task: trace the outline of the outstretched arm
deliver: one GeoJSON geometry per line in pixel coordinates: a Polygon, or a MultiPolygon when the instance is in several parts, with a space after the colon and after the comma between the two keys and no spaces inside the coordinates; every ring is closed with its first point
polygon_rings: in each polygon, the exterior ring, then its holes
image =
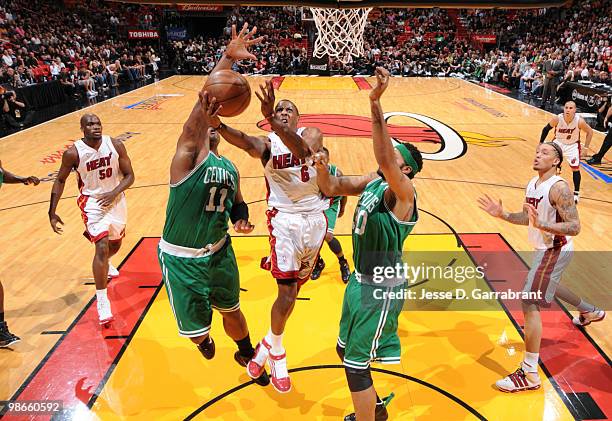
{"type": "Polygon", "coordinates": [[[270,147],[268,139],[265,137],[247,135],[246,133],[222,124],[220,121],[213,121],[213,126],[223,138],[231,144],[247,152],[252,157],[264,160],[269,152],[270,147]]]}
{"type": "Polygon", "coordinates": [[[196,158],[200,152],[207,153],[209,146],[207,134],[210,121],[207,116],[218,112],[218,107],[214,101],[203,90],[198,93],[198,100],[194,106],[186,122],[184,123],[182,132],[177,143],[177,148],[171,164],[171,183],[177,182],[186,176],[194,166],[196,158]]]}
{"type": "Polygon", "coordinates": [[[62,226],[64,224],[60,217],[56,213],[56,208],[64,190],[66,180],[73,168],[78,167],[78,154],[76,149],[74,146],[63,152],[61,166],[57,177],[53,185],[51,193],[49,210],[48,214],[51,226],[54,232],[58,234],[62,233],[63,229],[56,224],[60,223],[62,226]]]}
{"type": "Polygon", "coordinates": [[[557,235],[575,236],[579,233],[581,228],[578,213],[575,204],[573,194],[565,181],[559,181],[551,187],[549,194],[549,200],[561,217],[562,222],[548,223],[539,220],[537,209],[531,205],[526,205],[530,221],[533,226],[541,230],[557,235]]]}
{"type": "MultiPolygon", "coordinates": [[[[389,73],[386,69],[380,67],[376,69],[377,86],[370,92],[370,101],[372,121],[373,146],[375,158],[387,181],[391,190],[397,198],[396,206],[402,206],[402,203],[407,206],[413,206],[414,198],[414,187],[410,178],[405,175],[397,164],[394,147],[391,142],[380,102],[380,98],[388,86],[389,78],[389,73]]],[[[407,213],[402,210],[398,210],[401,215],[407,213]]]]}
{"type": "Polygon", "coordinates": [[[249,32],[248,27],[248,23],[244,23],[240,33],[236,34],[236,25],[232,25],[231,40],[221,58],[212,71],[211,74],[219,70],[230,70],[235,62],[236,61],[244,59],[257,60],[256,56],[248,52],[248,48],[253,45],[260,43],[264,38],[264,37],[253,38],[257,31],[257,27],[255,25],[249,32]]]}
{"type": "Polygon", "coordinates": [[[41,182],[37,177],[33,176],[24,177],[16,175],[8,171],[2,167],[2,164],[0,160],[0,172],[2,173],[3,181],[1,182],[8,184],[17,184],[21,183],[26,185],[32,184],[37,185],[41,182]]]}
{"type": "Polygon", "coordinates": [[[516,225],[529,225],[529,220],[528,215],[525,207],[522,212],[512,213],[506,212],[503,208],[501,198],[497,202],[485,194],[484,197],[480,197],[478,200],[480,208],[492,216],[496,217],[516,225]]]}
{"type": "Polygon", "coordinates": [[[323,194],[328,197],[343,196],[357,196],[361,194],[368,183],[379,176],[375,173],[362,176],[343,176],[339,177],[333,176],[329,173],[324,154],[320,153],[313,154],[314,165],[317,171],[317,182],[320,189],[323,194]]]}
{"type": "MultiPolygon", "coordinates": [[[[238,60],[247,59],[256,60],[255,56],[247,51],[249,47],[262,41],[264,37],[252,38],[257,31],[257,27],[253,27],[252,31],[248,31],[248,25],[246,22],[238,35],[236,32],[236,27],[232,24],[232,40],[226,49],[223,55],[211,73],[221,70],[231,69],[234,62],[238,60]]],[[[231,144],[246,151],[250,156],[261,159],[265,157],[266,153],[269,149],[266,137],[249,136],[243,132],[227,126],[220,121],[219,117],[209,116],[210,125],[226,140],[231,144]]]]}
{"type": "MultiPolygon", "coordinates": [[[[295,157],[302,159],[307,157],[314,153],[318,152],[318,149],[311,151],[304,138],[291,129],[280,120],[277,116],[274,108],[275,102],[275,97],[274,88],[271,80],[267,80],[265,85],[260,86],[261,93],[256,91],[255,93],[261,103],[261,111],[263,116],[270,122],[272,130],[280,137],[283,142],[295,157]]],[[[322,144],[322,134],[318,128],[308,128],[303,133],[304,137],[311,136],[316,144],[322,144]]]]}
{"type": "MultiPolygon", "coordinates": [[[[198,154],[207,152],[209,145],[207,141],[208,126],[217,128],[221,123],[217,115],[219,109],[214,98],[209,98],[203,89],[199,94],[198,100],[194,106],[190,115],[185,123],[177,144],[177,149],[171,165],[171,183],[180,180],[192,169],[198,154]]],[[[230,69],[234,61],[244,59],[256,59],[256,57],[248,51],[249,47],[260,42],[264,37],[252,38],[256,32],[256,26],[248,32],[248,24],[245,23],[240,33],[236,35],[236,28],[232,25],[232,39],[227,46],[222,58],[213,69],[213,73],[220,70],[230,69]]]]}

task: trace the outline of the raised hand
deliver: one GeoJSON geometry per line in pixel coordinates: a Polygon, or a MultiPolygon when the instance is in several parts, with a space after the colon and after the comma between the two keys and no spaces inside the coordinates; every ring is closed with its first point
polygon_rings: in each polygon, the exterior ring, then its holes
{"type": "Polygon", "coordinates": [[[525,203],[522,208],[527,212],[531,226],[538,228],[540,227],[539,215],[537,209],[533,205],[525,203]]]}
{"type": "Polygon", "coordinates": [[[235,61],[244,59],[257,60],[256,56],[249,52],[248,48],[261,42],[265,38],[263,37],[253,38],[257,30],[255,25],[251,31],[248,30],[248,23],[245,23],[241,29],[240,33],[236,34],[236,26],[232,24],[232,39],[226,48],[225,55],[235,61]]]}
{"type": "Polygon", "coordinates": [[[478,199],[479,207],[486,212],[495,217],[501,217],[503,213],[503,208],[501,198],[496,202],[487,195],[485,193],[485,196],[478,199]]]}
{"type": "Polygon", "coordinates": [[[257,96],[261,103],[261,110],[262,114],[265,118],[269,118],[274,115],[275,95],[273,84],[271,79],[265,82],[265,85],[260,85],[261,93],[255,91],[256,96],[257,96]]]}
{"type": "Polygon", "coordinates": [[[388,70],[387,70],[382,67],[377,67],[375,71],[375,75],[377,80],[377,84],[370,92],[369,96],[371,101],[375,101],[379,99],[383,94],[388,87],[390,74],[388,70]]]}

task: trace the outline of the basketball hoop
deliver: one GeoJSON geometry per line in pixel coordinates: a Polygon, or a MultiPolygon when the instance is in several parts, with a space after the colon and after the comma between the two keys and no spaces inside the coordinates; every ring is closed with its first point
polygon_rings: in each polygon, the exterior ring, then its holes
{"type": "Polygon", "coordinates": [[[365,52],[363,46],[364,43],[363,36],[368,16],[372,8],[337,9],[329,8],[317,8],[311,7],[316,27],[318,32],[314,47],[313,54],[315,58],[322,58],[325,54],[338,59],[345,64],[350,60],[350,56],[363,56],[365,52]]]}

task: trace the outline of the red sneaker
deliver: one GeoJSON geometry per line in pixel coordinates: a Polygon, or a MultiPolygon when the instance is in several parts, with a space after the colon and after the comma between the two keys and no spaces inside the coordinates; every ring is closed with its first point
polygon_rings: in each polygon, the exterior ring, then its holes
{"type": "Polygon", "coordinates": [[[269,362],[271,373],[271,382],[274,388],[277,392],[282,393],[288,393],[291,389],[291,383],[287,368],[286,359],[286,353],[277,356],[270,354],[269,357],[269,362]]]}
{"type": "Polygon", "coordinates": [[[247,374],[253,379],[257,379],[264,373],[266,361],[268,360],[269,355],[269,351],[271,347],[265,340],[265,337],[261,342],[257,344],[253,358],[249,361],[246,367],[247,374]]]}
{"type": "Polygon", "coordinates": [[[496,385],[499,390],[503,392],[507,392],[511,393],[529,390],[534,390],[540,388],[541,384],[539,376],[535,375],[533,380],[529,379],[521,367],[514,372],[510,374],[506,377],[496,382],[496,385]]]}

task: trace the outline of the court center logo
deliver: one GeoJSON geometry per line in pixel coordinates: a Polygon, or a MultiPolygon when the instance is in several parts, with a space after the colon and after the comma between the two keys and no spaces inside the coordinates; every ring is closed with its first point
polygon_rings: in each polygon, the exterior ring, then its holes
{"type": "MultiPolygon", "coordinates": [[[[461,157],[466,153],[468,144],[485,147],[498,147],[505,146],[512,141],[524,141],[524,139],[513,137],[491,137],[482,133],[470,132],[459,132],[443,122],[421,114],[398,111],[384,113],[384,116],[390,135],[395,142],[404,143],[421,143],[439,145],[437,151],[429,153],[422,152],[423,159],[441,161],[453,160],[461,157]],[[422,124],[413,126],[392,124],[400,118],[415,120],[422,124]]],[[[299,126],[318,127],[326,137],[349,137],[372,138],[371,123],[370,117],[352,115],[336,114],[306,114],[300,116],[299,126]]],[[[266,120],[262,120],[257,123],[257,127],[266,131],[271,131],[270,125],[266,120]]]]}

